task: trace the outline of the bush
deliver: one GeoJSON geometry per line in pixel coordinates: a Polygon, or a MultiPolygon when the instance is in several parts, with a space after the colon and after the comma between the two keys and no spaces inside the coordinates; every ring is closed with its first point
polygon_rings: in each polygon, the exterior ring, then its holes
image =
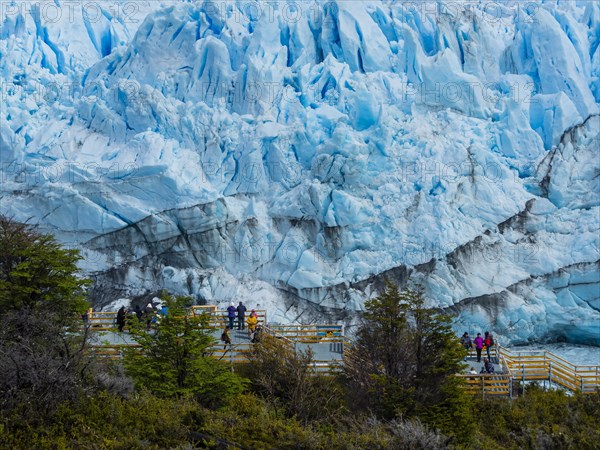
{"type": "Polygon", "coordinates": [[[536,385],[528,386],[525,396],[517,398],[512,401],[501,399],[477,400],[473,415],[478,423],[478,430],[476,437],[475,448],[486,449],[492,448],[521,449],[600,449],[600,396],[596,394],[568,394],[561,390],[545,390],[536,385]]]}
{"type": "Polygon", "coordinates": [[[254,391],[268,402],[276,411],[280,409],[284,411],[288,417],[296,417],[305,424],[315,420],[321,423],[327,423],[345,412],[344,402],[345,392],[336,377],[315,373],[311,367],[313,355],[310,349],[306,351],[298,351],[275,338],[266,335],[259,344],[254,345],[248,355],[249,363],[243,373],[250,378],[254,391]]]}
{"type": "Polygon", "coordinates": [[[84,393],[90,391],[93,378],[92,362],[85,354],[85,338],[67,333],[59,326],[60,320],[55,320],[54,312],[46,312],[26,310],[5,312],[0,330],[0,411],[26,422],[42,420],[45,414],[51,414],[58,405],[68,400],[74,400],[84,393]]]}
{"type": "Polygon", "coordinates": [[[156,398],[144,392],[128,401],[106,393],[99,393],[91,397],[83,397],[74,402],[65,402],[52,417],[45,418],[45,424],[34,427],[14,425],[0,435],[0,447],[16,449],[73,449],[130,449],[134,448],[155,449],[170,448],[188,442],[188,429],[183,423],[183,419],[189,412],[198,408],[195,403],[187,399],[170,400],[156,398]]]}
{"type": "MultiPolygon", "coordinates": [[[[448,439],[440,434],[430,431],[418,421],[406,422],[399,420],[386,423],[371,417],[357,417],[347,416],[333,425],[321,426],[316,422],[305,426],[295,418],[289,418],[278,414],[262,400],[252,395],[246,395],[237,402],[226,408],[204,416],[199,430],[209,435],[235,443],[241,447],[259,450],[274,449],[283,450],[302,449],[329,450],[333,449],[348,450],[428,449],[442,449],[447,448],[448,439]]],[[[205,442],[206,448],[221,448],[216,440],[205,442]]]]}

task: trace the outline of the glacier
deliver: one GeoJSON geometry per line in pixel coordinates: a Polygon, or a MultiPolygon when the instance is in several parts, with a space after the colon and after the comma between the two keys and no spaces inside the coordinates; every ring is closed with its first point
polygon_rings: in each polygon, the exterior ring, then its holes
{"type": "Polygon", "coordinates": [[[151,298],[163,289],[217,305],[237,299],[269,311],[269,320],[284,322],[343,321],[351,332],[365,301],[380,292],[385,278],[403,285],[410,280],[422,283],[432,304],[456,315],[456,330],[494,330],[503,342],[556,341],[600,345],[600,7],[597,1],[459,2],[329,1],[10,1],[1,2],[0,29],[0,212],[54,234],[65,245],[82,250],[82,271],[96,282],[90,296],[99,309],[122,299],[151,298]]]}

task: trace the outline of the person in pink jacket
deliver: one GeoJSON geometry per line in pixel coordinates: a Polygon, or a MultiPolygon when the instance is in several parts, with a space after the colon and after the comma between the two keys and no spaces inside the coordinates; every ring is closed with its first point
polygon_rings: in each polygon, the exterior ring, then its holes
{"type": "Polygon", "coordinates": [[[477,337],[475,338],[473,342],[476,348],[477,356],[477,362],[481,362],[481,357],[482,349],[484,344],[484,340],[481,336],[481,333],[477,333],[477,337]]]}

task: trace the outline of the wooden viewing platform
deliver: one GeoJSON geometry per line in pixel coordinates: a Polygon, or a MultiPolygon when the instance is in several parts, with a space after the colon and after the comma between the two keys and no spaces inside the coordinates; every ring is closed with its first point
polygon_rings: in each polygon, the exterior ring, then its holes
{"type": "MultiPolygon", "coordinates": [[[[541,381],[573,392],[592,393],[600,391],[600,365],[576,365],[548,351],[513,351],[497,345],[490,349],[490,356],[495,368],[495,374],[456,374],[464,379],[467,391],[473,395],[513,397],[526,392],[526,382],[541,381]]],[[[265,334],[275,337],[291,349],[298,350],[312,349],[314,356],[311,366],[316,373],[334,374],[340,371],[345,358],[356,357],[345,335],[343,326],[331,324],[293,325],[268,324],[266,310],[256,310],[259,322],[263,327],[265,334]]],[[[213,331],[215,342],[211,350],[211,357],[235,364],[247,362],[247,354],[252,345],[246,331],[231,330],[232,344],[227,346],[219,341],[220,332],[228,325],[227,312],[218,310],[214,305],[192,307],[189,314],[198,315],[205,313],[209,314],[209,326],[213,331]]],[[[101,336],[91,348],[96,355],[111,358],[121,358],[123,349],[138,346],[130,340],[127,333],[117,333],[115,324],[116,312],[93,312],[89,321],[90,331],[98,331],[101,336]]],[[[474,364],[475,349],[469,355],[470,361],[474,364]]]]}
{"type": "Polygon", "coordinates": [[[525,351],[521,352],[511,351],[502,346],[498,345],[491,348],[492,361],[501,369],[493,374],[463,374],[457,375],[465,379],[468,392],[484,396],[511,396],[526,393],[526,382],[537,381],[560,387],[572,392],[580,392],[585,394],[594,393],[600,391],[600,365],[575,365],[549,351],[525,351]]]}

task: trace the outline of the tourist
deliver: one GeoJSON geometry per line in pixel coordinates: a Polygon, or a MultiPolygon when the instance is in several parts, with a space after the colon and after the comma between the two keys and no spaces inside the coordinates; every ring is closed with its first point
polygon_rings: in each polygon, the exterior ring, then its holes
{"type": "Polygon", "coordinates": [[[477,362],[481,362],[481,354],[484,343],[484,339],[481,337],[481,333],[477,333],[477,335],[473,342],[475,346],[477,354],[477,362]]]}
{"type": "Polygon", "coordinates": [[[484,358],[483,361],[484,361],[484,365],[481,370],[481,373],[487,373],[489,374],[494,373],[494,366],[488,358],[484,358]]]}
{"type": "Polygon", "coordinates": [[[238,326],[238,330],[244,330],[245,328],[245,313],[247,309],[240,300],[237,310],[238,326]]]}
{"type": "Polygon", "coordinates": [[[249,335],[251,335],[255,332],[258,322],[258,317],[255,311],[256,310],[252,310],[250,315],[248,319],[247,318],[248,330],[249,335]]]}
{"type": "Polygon", "coordinates": [[[91,318],[90,311],[91,308],[87,310],[86,311],[85,313],[81,315],[81,317],[83,321],[84,327],[88,327],[90,324],[90,316],[91,318]]]}
{"type": "Polygon", "coordinates": [[[127,312],[124,306],[123,306],[118,310],[116,318],[116,322],[118,326],[118,331],[123,333],[123,329],[126,323],[126,312],[127,312]]]}
{"type": "Polygon", "coordinates": [[[469,373],[470,374],[476,375],[478,374],[474,367],[471,367],[469,373]]]}
{"type": "Polygon", "coordinates": [[[231,338],[229,332],[229,327],[225,327],[224,331],[222,333],[221,338],[220,338],[223,343],[224,341],[224,351],[227,347],[227,345],[231,345],[231,338]]]}
{"type": "MultiPolygon", "coordinates": [[[[465,332],[461,338],[461,343],[467,352],[467,357],[469,354],[470,350],[472,346],[472,341],[468,333],[469,332],[465,332]]],[[[467,358],[465,356],[465,362],[467,358]]]]}
{"type": "Polygon", "coordinates": [[[490,349],[494,344],[494,340],[492,334],[486,330],[484,338],[484,343],[486,347],[487,355],[487,356],[491,360],[490,349]]]}
{"type": "Polygon", "coordinates": [[[154,309],[151,303],[148,303],[145,309],[144,310],[144,314],[146,321],[146,330],[150,332],[153,316],[154,318],[154,309]]]}
{"type": "Polygon", "coordinates": [[[234,322],[236,318],[236,307],[235,307],[233,302],[231,302],[229,307],[227,308],[229,323],[229,328],[232,329],[234,328],[234,322]]]}
{"type": "Polygon", "coordinates": [[[258,324],[255,331],[251,336],[251,342],[253,343],[257,343],[261,341],[262,337],[263,329],[261,325],[259,324],[258,324]]]}
{"type": "Polygon", "coordinates": [[[168,307],[165,303],[161,308],[159,312],[159,314],[164,315],[162,316],[167,316],[168,314],[168,307]]]}
{"type": "Polygon", "coordinates": [[[138,305],[136,305],[135,308],[135,314],[139,322],[140,320],[141,322],[143,315],[143,313],[140,306],[138,305]]]}

